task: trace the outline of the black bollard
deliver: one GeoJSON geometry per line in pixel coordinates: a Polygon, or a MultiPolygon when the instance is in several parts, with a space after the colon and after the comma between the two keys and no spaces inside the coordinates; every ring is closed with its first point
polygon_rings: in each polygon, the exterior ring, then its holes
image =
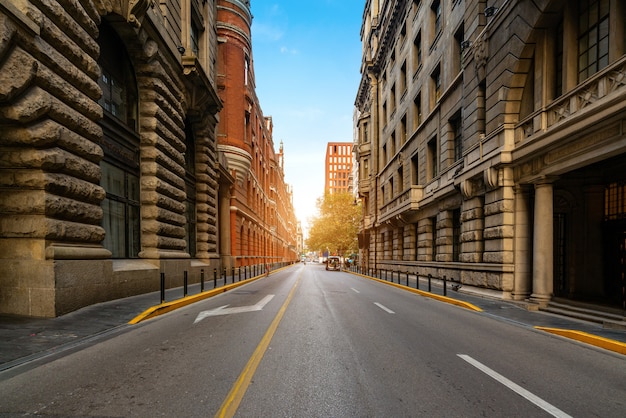
{"type": "Polygon", "coordinates": [[[231,266],[231,271],[232,283],[235,283],[235,270],[234,265],[232,268],[231,266]]]}
{"type": "Polygon", "coordinates": [[[432,276],[429,272],[428,277],[428,292],[431,292],[431,282],[432,276]]]}
{"type": "Polygon", "coordinates": [[[201,281],[201,287],[200,289],[201,293],[204,292],[204,269],[201,269],[201,273],[200,277],[201,281]]]}
{"type": "Polygon", "coordinates": [[[443,296],[447,296],[447,282],[446,275],[444,275],[443,278],[443,296]]]}
{"type": "Polygon", "coordinates": [[[217,278],[217,270],[218,269],[214,268],[214,289],[216,288],[217,278]]]}
{"type": "Polygon", "coordinates": [[[409,287],[409,273],[407,270],[406,275],[406,286],[409,287]]]}
{"type": "Polygon", "coordinates": [[[164,303],[165,301],[165,273],[162,272],[160,275],[160,289],[161,303],[164,303]]]}
{"type": "Polygon", "coordinates": [[[183,288],[183,296],[186,297],[188,293],[188,272],[186,271],[184,271],[183,288]]]}

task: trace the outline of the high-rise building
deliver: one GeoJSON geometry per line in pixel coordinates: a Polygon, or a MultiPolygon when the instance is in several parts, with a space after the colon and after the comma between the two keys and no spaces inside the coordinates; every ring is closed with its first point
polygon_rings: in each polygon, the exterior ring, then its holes
{"type": "Polygon", "coordinates": [[[358,191],[364,210],[360,234],[361,262],[370,269],[392,269],[457,280],[466,285],[492,289],[506,299],[527,300],[544,308],[555,300],[587,302],[626,309],[626,42],[625,1],[542,1],[531,3],[519,1],[366,0],[362,26],[362,79],[356,99],[357,117],[355,148],[358,164],[358,191]]]}
{"type": "Polygon", "coordinates": [[[353,143],[337,142],[331,142],[327,144],[325,160],[325,193],[351,193],[353,190],[353,155],[352,151],[353,143]]]}

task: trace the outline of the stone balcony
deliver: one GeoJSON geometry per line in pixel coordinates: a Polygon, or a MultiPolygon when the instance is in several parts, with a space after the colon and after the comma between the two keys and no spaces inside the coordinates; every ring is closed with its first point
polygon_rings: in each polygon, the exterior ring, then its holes
{"type": "Polygon", "coordinates": [[[414,185],[397,196],[392,200],[381,207],[379,217],[379,222],[385,222],[410,211],[416,211],[420,209],[420,205],[419,203],[422,199],[424,195],[424,187],[421,185],[414,185]]]}

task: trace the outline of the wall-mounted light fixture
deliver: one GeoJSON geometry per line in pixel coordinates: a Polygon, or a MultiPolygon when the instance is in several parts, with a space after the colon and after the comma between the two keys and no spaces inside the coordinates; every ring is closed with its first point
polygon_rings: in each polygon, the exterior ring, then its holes
{"type": "Polygon", "coordinates": [[[182,46],[178,46],[177,49],[178,51],[181,55],[185,53],[185,48],[182,46]]]}
{"type": "Polygon", "coordinates": [[[470,47],[471,44],[470,41],[466,40],[464,41],[462,41],[460,45],[461,46],[461,50],[464,50],[470,47]]]}
{"type": "Polygon", "coordinates": [[[490,17],[494,15],[498,10],[498,8],[493,6],[492,6],[485,8],[484,14],[486,17],[490,17]]]}

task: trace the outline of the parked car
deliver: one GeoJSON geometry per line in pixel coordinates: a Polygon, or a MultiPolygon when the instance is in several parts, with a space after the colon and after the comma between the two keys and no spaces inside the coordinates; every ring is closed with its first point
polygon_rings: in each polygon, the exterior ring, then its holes
{"type": "Polygon", "coordinates": [[[329,256],[326,263],[326,270],[331,270],[340,271],[341,269],[341,262],[340,257],[334,256],[329,256]]]}

